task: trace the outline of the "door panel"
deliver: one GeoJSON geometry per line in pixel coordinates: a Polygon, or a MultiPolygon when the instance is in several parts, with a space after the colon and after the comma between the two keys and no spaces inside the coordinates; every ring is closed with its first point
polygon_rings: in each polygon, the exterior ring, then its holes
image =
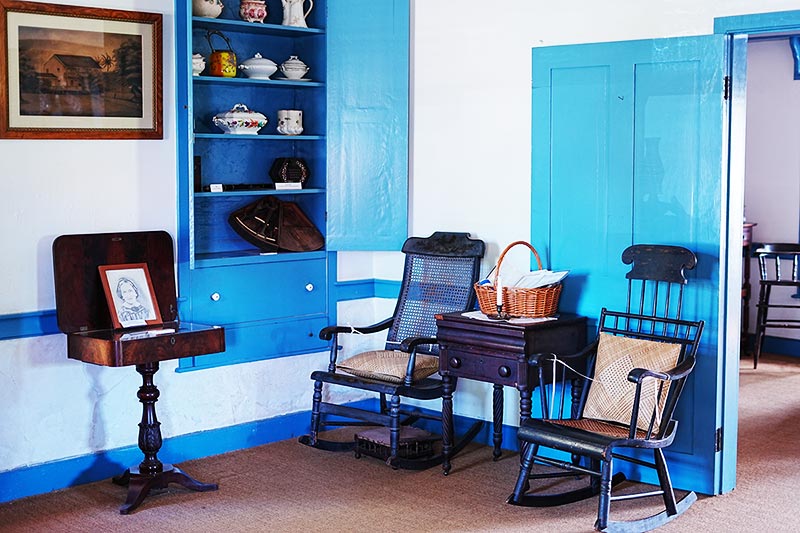
{"type": "Polygon", "coordinates": [[[399,250],[407,237],[408,159],[409,0],[349,0],[345,2],[331,2],[328,7],[328,174],[327,245],[329,250],[399,250]]]}
{"type": "MultiPolygon", "coordinates": [[[[713,443],[721,402],[717,327],[721,305],[719,262],[723,239],[720,228],[723,204],[723,126],[725,115],[723,80],[726,67],[723,36],[695,37],[552,47],[533,49],[532,154],[532,241],[537,248],[545,251],[551,269],[571,269],[559,309],[596,318],[601,308],[621,309],[625,304],[627,266],[621,263],[621,252],[634,242],[683,245],[698,254],[699,267],[690,274],[683,316],[707,321],[697,366],[679,407],[680,430],[677,441],[670,449],[670,464],[676,486],[704,493],[718,493],[719,458],[713,443]]],[[[634,471],[627,472],[634,477],[650,475],[634,471]]]]}

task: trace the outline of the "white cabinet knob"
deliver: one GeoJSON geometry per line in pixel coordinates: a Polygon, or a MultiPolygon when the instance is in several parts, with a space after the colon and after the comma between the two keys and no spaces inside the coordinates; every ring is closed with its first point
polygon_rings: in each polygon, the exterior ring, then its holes
{"type": "Polygon", "coordinates": [[[314,290],[314,286],[312,283],[308,283],[305,287],[306,291],[311,292],[314,290]]]}
{"type": "Polygon", "coordinates": [[[219,293],[217,292],[215,292],[210,295],[210,299],[215,302],[220,300],[221,297],[219,293]]]}

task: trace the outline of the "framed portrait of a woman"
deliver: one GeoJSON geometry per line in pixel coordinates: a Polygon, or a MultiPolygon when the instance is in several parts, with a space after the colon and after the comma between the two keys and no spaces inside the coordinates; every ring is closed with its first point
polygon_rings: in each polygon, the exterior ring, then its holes
{"type": "Polygon", "coordinates": [[[133,264],[103,265],[98,266],[112,321],[115,329],[161,324],[162,320],[148,269],[146,263],[131,263],[133,264]]]}

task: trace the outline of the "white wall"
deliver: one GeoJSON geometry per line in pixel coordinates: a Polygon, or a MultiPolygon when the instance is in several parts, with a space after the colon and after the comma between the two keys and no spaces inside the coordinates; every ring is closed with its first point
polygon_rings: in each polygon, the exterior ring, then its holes
{"type": "MultiPolygon", "coordinates": [[[[714,17],[800,8],[800,1],[765,0],[757,5],[745,0],[681,0],[596,2],[592,0],[554,2],[453,0],[423,0],[414,3],[411,234],[425,236],[438,229],[468,231],[489,244],[485,271],[495,262],[501,248],[511,241],[530,238],[530,48],[535,46],[712,33],[714,17]]],[[[54,236],[67,233],[165,228],[175,235],[175,105],[171,3],[160,0],[61,1],[67,3],[164,13],[164,93],[165,137],[163,141],[0,141],[1,244],[0,269],[5,277],[0,300],[0,315],[54,307],[50,247],[54,236]]],[[[140,382],[133,370],[95,367],[66,359],[63,335],[0,342],[0,471],[135,443],[140,405],[133,399],[140,382]]],[[[156,378],[163,395],[157,409],[165,437],[246,422],[310,408],[310,371],[327,365],[325,353],[181,374],[173,373],[175,362],[164,363],[156,378]]],[[[343,258],[342,277],[350,280],[372,270],[378,278],[399,273],[397,254],[349,255],[343,258]]],[[[465,380],[459,384],[455,412],[491,418],[488,388],[465,380]]],[[[386,313],[387,302],[374,302],[374,307],[347,303],[341,306],[342,320],[356,322],[386,313]]],[[[516,394],[509,391],[507,421],[516,417],[516,394]]],[[[524,253],[507,260],[525,266],[529,258],[524,253]]]]}
{"type": "MultiPolygon", "coordinates": [[[[712,34],[714,17],[800,9],[799,1],[767,1],[756,3],[740,0],[660,0],[656,1],[616,0],[609,2],[574,0],[547,3],[515,0],[491,3],[472,0],[455,3],[447,0],[421,0],[416,2],[414,63],[413,208],[412,232],[423,235],[442,225],[470,231],[490,245],[484,269],[492,267],[504,245],[519,239],[536,241],[536,233],[530,229],[531,47],[567,44],[712,34]]],[[[456,413],[482,413],[490,419],[492,398],[488,386],[462,379],[454,405],[456,413]]],[[[507,391],[505,420],[514,420],[518,414],[516,393],[507,391]]],[[[529,254],[519,246],[510,258],[521,268],[527,265],[529,254]]],[[[548,265],[553,268],[570,268],[570,265],[548,265]]]]}
{"type": "MultiPolygon", "coordinates": [[[[755,242],[797,242],[800,231],[800,131],[800,80],[793,80],[793,58],[787,39],[751,42],[748,46],[745,187],[746,221],[758,223],[753,229],[755,242]]],[[[750,332],[755,332],[759,279],[757,261],[752,258],[750,280],[752,294],[749,327],[750,332]]],[[[799,339],[800,331],[787,329],[779,330],[769,329],[767,335],[799,339]]],[[[790,291],[779,292],[775,290],[772,298],[785,298],[789,304],[790,291]]],[[[780,316],[780,310],[775,310],[775,317],[780,316]]]]}

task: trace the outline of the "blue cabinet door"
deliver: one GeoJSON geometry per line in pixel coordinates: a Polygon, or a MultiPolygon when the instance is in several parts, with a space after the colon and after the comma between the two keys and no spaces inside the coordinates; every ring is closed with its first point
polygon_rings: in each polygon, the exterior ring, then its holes
{"type": "Polygon", "coordinates": [[[623,249],[634,243],[679,244],[695,251],[700,263],[690,275],[684,317],[707,321],[696,369],[679,405],[680,432],[669,453],[676,487],[712,494],[719,492],[720,455],[715,452],[715,435],[722,403],[721,359],[718,353],[718,327],[723,296],[720,269],[724,183],[723,132],[725,113],[724,80],[726,69],[725,47],[722,35],[538,48],[532,50],[533,95],[532,111],[532,241],[538,250],[545,252],[550,268],[571,270],[559,308],[596,318],[601,308],[622,309],[626,298],[625,266],[620,259],[623,249]]]}
{"type": "Polygon", "coordinates": [[[399,250],[407,236],[408,164],[409,0],[348,0],[348,2],[329,2],[327,23],[328,47],[327,83],[328,113],[327,246],[329,250],[399,250]]]}

